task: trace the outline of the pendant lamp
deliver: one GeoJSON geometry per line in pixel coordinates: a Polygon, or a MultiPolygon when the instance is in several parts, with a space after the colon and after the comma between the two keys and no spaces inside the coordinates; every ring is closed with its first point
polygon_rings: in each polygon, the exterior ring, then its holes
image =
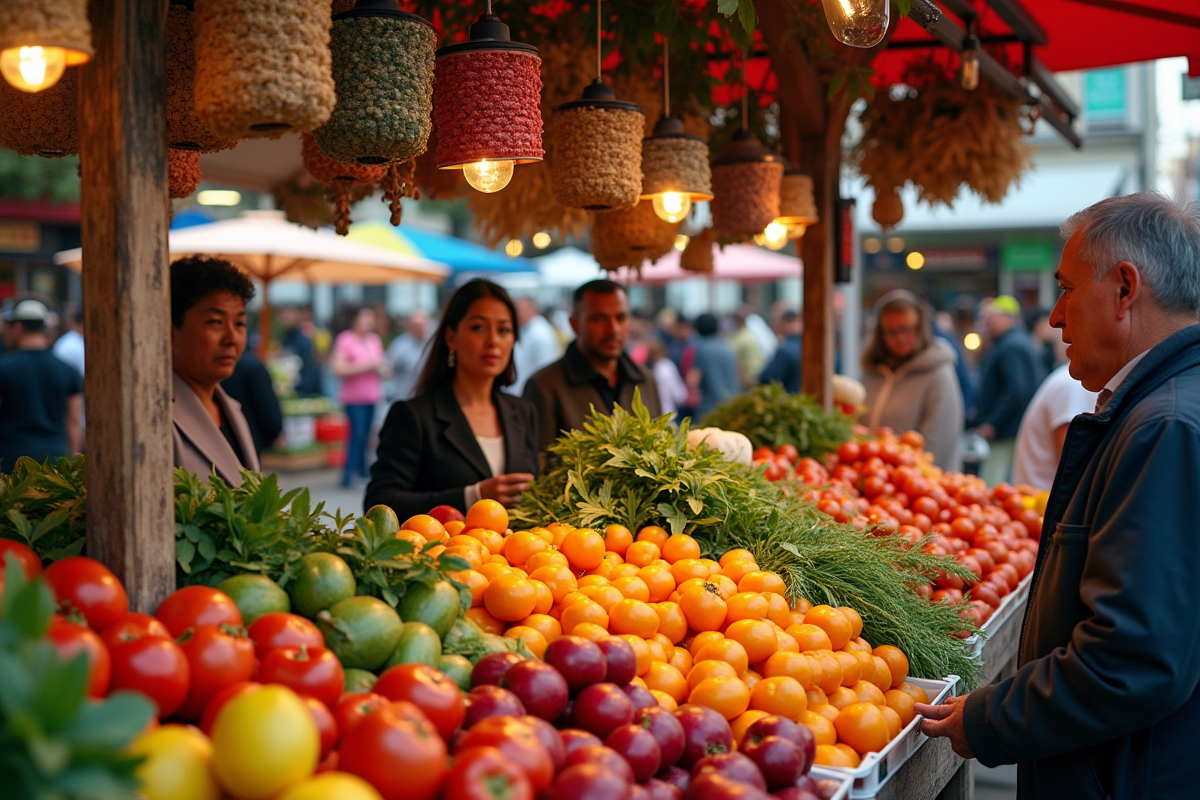
{"type": "Polygon", "coordinates": [[[440,169],[462,169],[467,182],[478,191],[492,193],[503,189],[511,179],[514,165],[542,161],[542,137],[540,56],[536,47],[511,40],[508,26],[492,13],[490,0],[487,11],[471,26],[469,41],[437,50],[434,86],[434,124],[438,132],[437,164],[440,169]]]}
{"type": "Polygon", "coordinates": [[[196,68],[194,99],[196,116],[216,135],[228,138],[277,138],[289,130],[310,131],[327,121],[336,101],[329,48],[331,19],[330,0],[195,0],[196,68]]]}
{"type": "Polygon", "coordinates": [[[821,0],[831,32],[842,43],[853,47],[870,48],[878,44],[886,33],[890,18],[890,0],[821,0]]]}
{"type": "Polygon", "coordinates": [[[173,149],[215,152],[230,149],[238,144],[239,139],[218,137],[195,116],[194,85],[196,66],[193,0],[172,0],[168,9],[166,28],[166,93],[168,146],[173,149]]]}
{"type": "Polygon", "coordinates": [[[666,222],[679,222],[688,215],[693,202],[713,199],[708,145],[701,137],[685,134],[681,120],[671,116],[669,84],[669,40],[664,36],[664,63],[663,78],[664,94],[663,115],[656,124],[652,135],[642,140],[642,198],[651,200],[656,214],[666,222]]]}
{"type": "Polygon", "coordinates": [[[190,196],[198,189],[202,176],[199,164],[199,152],[195,150],[183,150],[171,148],[167,152],[169,198],[174,199],[180,199],[190,196]]]}
{"type": "Polygon", "coordinates": [[[93,54],[90,24],[87,14],[87,0],[5,0],[0,5],[0,73],[9,85],[24,92],[35,93],[51,88],[64,74],[66,68],[86,63],[93,54]]]}
{"type": "Polygon", "coordinates": [[[388,169],[387,165],[359,165],[336,161],[328,158],[321,153],[311,134],[305,132],[302,136],[302,161],[305,168],[314,178],[330,186],[335,207],[334,226],[338,235],[346,235],[350,228],[350,202],[384,179],[388,169]]]}
{"type": "Polygon", "coordinates": [[[710,226],[689,239],[688,243],[681,254],[680,267],[686,271],[698,273],[712,273],[714,266],[713,248],[716,242],[715,232],[710,226]]]}
{"type": "Polygon", "coordinates": [[[80,143],[78,104],[78,69],[69,69],[54,86],[34,95],[17,89],[0,80],[0,145],[23,155],[36,155],[49,158],[63,157],[80,153],[80,143]]]}
{"type": "Polygon", "coordinates": [[[436,38],[432,25],[421,17],[401,11],[396,0],[359,0],[354,8],[333,16],[330,46],[337,101],[327,122],[312,132],[322,154],[339,161],[362,164],[378,164],[406,160],[424,152],[430,135],[436,38]]]}
{"type": "Polygon", "coordinates": [[[819,221],[814,195],[812,178],[792,168],[787,168],[784,174],[781,185],[779,216],[773,221],[787,227],[788,238],[798,238],[803,236],[808,226],[815,224],[819,221]]]}
{"type": "Polygon", "coordinates": [[[759,234],[779,216],[781,183],[784,171],[783,158],[764,147],[749,129],[748,89],[745,83],[745,68],[743,60],[742,128],[712,161],[712,181],[714,198],[711,205],[714,232],[728,237],[743,238],[759,234]]]}
{"type": "Polygon", "coordinates": [[[593,214],[591,234],[593,254],[601,268],[611,271],[624,267],[639,268],[646,260],[655,261],[670,252],[674,244],[680,222],[667,222],[658,217],[650,200],[643,200],[631,208],[593,214]]]}

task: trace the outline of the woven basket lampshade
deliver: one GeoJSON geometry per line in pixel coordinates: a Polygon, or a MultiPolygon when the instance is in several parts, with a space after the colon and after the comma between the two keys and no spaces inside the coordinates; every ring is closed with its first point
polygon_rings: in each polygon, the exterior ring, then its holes
{"type": "Polygon", "coordinates": [[[276,138],[289,130],[310,131],[326,122],[336,102],[329,47],[331,18],[329,0],[195,0],[195,63],[194,106],[197,117],[216,135],[227,138],[276,138]]]}
{"type": "Polygon", "coordinates": [[[655,261],[670,252],[674,244],[680,223],[665,222],[656,215],[651,201],[645,200],[630,208],[593,214],[591,235],[593,255],[601,267],[610,271],[625,267],[639,268],[646,260],[655,261]]]}
{"type": "Polygon", "coordinates": [[[472,25],[469,41],[441,48],[436,54],[433,110],[437,139],[436,161],[440,169],[463,169],[467,179],[475,188],[488,193],[502,189],[510,181],[512,165],[542,161],[541,59],[536,47],[510,40],[509,27],[492,14],[484,14],[472,25]],[[500,163],[492,168],[483,165],[500,163]]]}
{"type": "Polygon", "coordinates": [[[714,265],[714,258],[713,249],[716,242],[714,230],[710,227],[705,229],[691,238],[681,254],[680,267],[687,271],[698,273],[712,273],[714,265]]]}
{"type": "Polygon", "coordinates": [[[57,83],[48,89],[34,94],[19,90],[0,79],[0,145],[24,155],[36,155],[44,157],[62,157],[79,153],[80,143],[78,108],[78,69],[68,69],[57,83]]]}
{"type": "Polygon", "coordinates": [[[193,0],[172,0],[168,10],[166,29],[166,48],[167,126],[168,146],[173,149],[212,152],[230,149],[237,145],[239,139],[218,137],[196,117],[194,106],[194,83],[196,67],[193,0]]]}
{"type": "Polygon", "coordinates": [[[702,138],[685,133],[681,120],[671,117],[663,117],[656,124],[653,134],[642,141],[642,199],[657,200],[656,211],[667,219],[685,217],[691,202],[713,199],[708,145],[702,138]],[[686,197],[687,203],[679,201],[686,197]]]}
{"type": "Polygon", "coordinates": [[[803,235],[807,227],[819,221],[813,190],[813,182],[811,177],[797,171],[787,170],[782,179],[780,197],[780,212],[775,221],[788,227],[789,238],[796,238],[803,235]]]}
{"type": "Polygon", "coordinates": [[[325,156],[321,153],[312,135],[306,132],[302,137],[302,163],[311,176],[331,187],[335,210],[334,223],[336,232],[345,236],[348,232],[350,221],[349,215],[351,202],[360,191],[383,181],[388,173],[389,165],[359,165],[336,161],[325,156]]]}
{"type": "Polygon", "coordinates": [[[330,43],[337,102],[328,121],[313,132],[317,145],[325,156],[341,161],[362,164],[378,164],[405,160],[425,152],[431,127],[432,102],[436,35],[431,25],[421,17],[400,11],[395,0],[360,0],[353,9],[334,15],[330,43]]]}
{"type": "Polygon", "coordinates": [[[168,148],[168,179],[169,197],[173,199],[179,199],[187,197],[194,193],[199,187],[202,176],[199,164],[199,152],[195,150],[181,150],[168,148]]]}
{"type": "Polygon", "coordinates": [[[780,193],[784,167],[782,158],[763,147],[752,133],[740,130],[712,162],[712,180],[714,197],[711,206],[713,226],[717,233],[732,237],[743,237],[757,234],[778,217],[780,209],[780,193]]]}
{"type": "Polygon", "coordinates": [[[5,0],[0,5],[0,69],[8,82],[25,92],[38,92],[52,87],[62,76],[66,67],[79,65],[89,61],[93,53],[90,25],[87,14],[87,0],[5,0]]]}
{"type": "Polygon", "coordinates": [[[613,89],[598,78],[584,90],[582,99],[560,105],[555,111],[552,123],[554,158],[552,164],[552,189],[557,202],[567,207],[598,211],[618,210],[634,207],[642,194],[641,150],[645,123],[641,108],[635,104],[618,100],[613,89]]]}

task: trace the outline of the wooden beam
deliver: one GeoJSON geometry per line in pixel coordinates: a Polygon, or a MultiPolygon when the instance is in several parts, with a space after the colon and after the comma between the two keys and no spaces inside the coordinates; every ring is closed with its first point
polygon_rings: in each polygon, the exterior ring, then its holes
{"type": "Polygon", "coordinates": [[[1048,38],[1046,31],[1028,11],[1019,0],[987,0],[988,4],[1003,21],[1011,28],[1014,33],[1024,41],[1043,46],[1047,44],[1048,38]]]}
{"type": "Polygon", "coordinates": [[[89,4],[95,59],[81,68],[80,109],[84,328],[88,362],[85,389],[88,429],[87,454],[87,553],[110,567],[123,582],[135,610],[151,613],[175,585],[171,420],[171,373],[167,217],[165,86],[165,3],[160,0],[105,0],[89,4]]]}
{"type": "Polygon", "coordinates": [[[785,125],[804,136],[820,136],[826,126],[826,90],[808,59],[795,32],[795,23],[787,3],[779,0],[760,0],[755,5],[760,21],[758,27],[763,33],[778,83],[778,92],[785,125]]]}
{"type": "Polygon", "coordinates": [[[1057,82],[1048,68],[1032,53],[1027,53],[1025,67],[1027,76],[1038,86],[1044,95],[1068,117],[1072,120],[1078,117],[1081,111],[1077,104],[1057,82]]]}

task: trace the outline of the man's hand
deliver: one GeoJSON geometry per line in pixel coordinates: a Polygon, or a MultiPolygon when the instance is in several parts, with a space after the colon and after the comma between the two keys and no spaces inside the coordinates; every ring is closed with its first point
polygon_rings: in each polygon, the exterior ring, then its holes
{"type": "Polygon", "coordinates": [[[930,737],[945,737],[949,738],[953,751],[961,757],[970,759],[975,757],[966,737],[964,723],[964,712],[966,696],[948,698],[943,704],[935,706],[918,703],[913,707],[915,711],[925,717],[921,724],[921,731],[930,737]]]}

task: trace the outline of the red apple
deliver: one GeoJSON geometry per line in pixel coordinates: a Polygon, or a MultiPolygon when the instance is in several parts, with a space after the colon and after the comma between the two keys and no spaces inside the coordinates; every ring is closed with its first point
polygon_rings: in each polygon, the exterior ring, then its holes
{"type": "Polygon", "coordinates": [[[569,688],[567,682],[559,672],[552,666],[536,659],[527,659],[511,666],[507,671],[501,681],[501,687],[509,690],[520,700],[530,714],[546,720],[556,720],[566,708],[569,698],[569,688]]]}
{"type": "Polygon", "coordinates": [[[480,686],[471,690],[465,700],[466,712],[463,724],[463,729],[469,729],[482,719],[500,716],[520,717],[526,714],[526,710],[520,699],[510,691],[494,686],[480,686]]]}
{"type": "Polygon", "coordinates": [[[619,687],[611,683],[598,683],[585,688],[576,699],[573,716],[575,726],[593,733],[604,739],[616,728],[632,722],[634,710],[632,701],[619,687]]]}
{"type": "Polygon", "coordinates": [[[674,714],[660,707],[638,709],[634,714],[634,723],[647,729],[654,737],[659,744],[662,756],[660,770],[665,770],[676,765],[683,753],[685,744],[685,738],[683,726],[674,714]]]}
{"type": "Polygon", "coordinates": [[[465,521],[465,517],[463,513],[454,507],[446,505],[439,505],[429,511],[429,515],[437,520],[444,525],[448,522],[453,521],[465,521]]]}
{"type": "Polygon", "coordinates": [[[629,724],[617,728],[610,733],[605,742],[606,746],[614,750],[628,762],[633,770],[637,783],[643,783],[649,780],[659,771],[661,764],[661,749],[652,733],[641,725],[629,724]]]}
{"type": "Polygon", "coordinates": [[[617,752],[606,746],[594,746],[590,745],[578,748],[569,754],[564,762],[565,770],[578,765],[588,764],[598,766],[605,770],[621,777],[628,784],[634,783],[634,772],[628,762],[617,752]]]}

